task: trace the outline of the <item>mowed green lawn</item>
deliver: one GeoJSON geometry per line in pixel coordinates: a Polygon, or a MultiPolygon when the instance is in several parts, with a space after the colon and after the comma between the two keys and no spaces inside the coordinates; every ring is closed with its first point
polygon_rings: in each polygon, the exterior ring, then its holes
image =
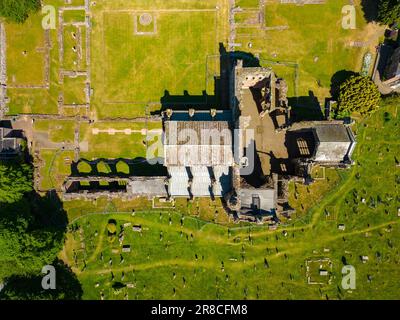
{"type": "Polygon", "coordinates": [[[105,55],[106,66],[105,71],[105,100],[117,102],[125,101],[140,102],[158,102],[166,89],[172,94],[183,94],[183,90],[188,90],[190,94],[200,94],[205,88],[205,63],[207,55],[216,54],[215,31],[215,13],[211,12],[182,12],[156,14],[153,18],[157,19],[157,33],[153,35],[134,35],[134,15],[127,13],[106,13],[104,17],[105,28],[104,33],[106,50],[105,55]]]}
{"type": "Polygon", "coordinates": [[[40,170],[41,179],[39,187],[41,191],[46,191],[52,189],[59,191],[61,191],[61,187],[66,177],[70,175],[71,171],[70,167],[74,157],[73,151],[65,151],[46,149],[40,149],[40,156],[43,161],[40,170]]]}
{"type": "Polygon", "coordinates": [[[9,113],[15,115],[15,114],[26,113],[49,114],[57,113],[57,97],[53,90],[43,89],[15,88],[6,90],[10,101],[9,105],[10,111],[9,113]]]}
{"type": "MultiPolygon", "coordinates": [[[[389,102],[373,115],[355,127],[358,143],[354,156],[356,164],[346,172],[341,171],[342,180],[309,210],[307,218],[270,232],[266,227],[233,225],[229,227],[208,223],[186,215],[187,210],[168,212],[169,209],[132,213],[83,216],[71,224],[76,228],[82,227],[82,237],[78,231],[70,232],[62,257],[72,265],[82,283],[85,299],[99,299],[102,291],[105,299],[267,299],[399,299],[400,271],[399,265],[400,219],[397,214],[400,194],[399,150],[400,118],[397,102],[389,102]],[[327,258],[333,263],[331,284],[319,285],[307,285],[306,261],[327,258]],[[117,236],[125,222],[133,224],[126,227],[122,244],[131,246],[131,253],[122,253],[118,238],[110,243],[106,228],[109,218],[117,221],[117,236]],[[343,264],[353,265],[356,270],[356,290],[346,291],[341,286],[343,264]],[[327,219],[325,211],[333,207],[337,208],[335,217],[327,219]],[[142,234],[132,231],[134,223],[142,226],[142,234]],[[368,256],[368,262],[363,263],[359,256],[368,256]],[[345,231],[338,230],[338,224],[345,224],[345,231]],[[77,254],[75,263],[73,248],[77,254]]],[[[94,210],[100,213],[111,210],[104,205],[94,210]]],[[[91,213],[93,209],[86,209],[80,205],[80,214],[91,213]]],[[[318,274],[319,270],[309,270],[313,275],[318,274]]],[[[68,211],[74,211],[68,203],[68,211]]]]}
{"type": "MultiPolygon", "coordinates": [[[[59,82],[59,72],[61,67],[59,61],[59,45],[57,37],[58,23],[58,18],[56,23],[57,29],[50,31],[50,38],[51,48],[49,53],[50,63],[50,88],[12,88],[12,86],[22,85],[26,86],[31,85],[44,85],[44,77],[45,55],[42,49],[45,44],[44,31],[41,24],[44,16],[40,11],[30,16],[23,24],[6,23],[7,54],[7,71],[8,85],[7,94],[9,98],[9,114],[21,114],[25,113],[42,114],[54,114],[58,113],[57,100],[58,102],[60,92],[64,92],[64,87],[59,82]],[[27,51],[26,56],[21,52],[27,51]]],[[[66,2],[59,0],[46,0],[43,4],[47,4],[55,6],[57,10],[60,6],[64,6],[66,2]]],[[[67,98],[70,91],[74,91],[83,92],[83,88],[79,82],[73,88],[69,87],[65,88],[67,98]]],[[[71,58],[67,54],[66,61],[70,65],[65,67],[69,68],[73,63],[71,58]]],[[[68,49],[72,51],[69,41],[66,45],[68,49]]],[[[86,34],[83,31],[82,36],[86,34]]]]}
{"type": "Polygon", "coordinates": [[[44,31],[41,25],[42,14],[35,14],[22,25],[13,23],[6,24],[6,37],[7,45],[6,47],[8,86],[20,85],[44,85],[44,73],[45,57],[44,53],[45,41],[44,31]],[[37,49],[41,49],[43,47],[43,51],[37,49]]]}
{"type": "MultiPolygon", "coordinates": [[[[137,157],[146,157],[146,133],[145,129],[158,131],[154,135],[154,139],[160,139],[159,137],[161,130],[161,122],[149,122],[148,124],[136,122],[100,122],[93,125],[86,124],[81,124],[80,129],[80,142],[87,143],[88,149],[86,150],[81,150],[81,157],[86,159],[111,158],[128,158],[133,159],[137,157]],[[132,130],[131,134],[126,134],[123,132],[117,132],[114,134],[110,134],[107,132],[100,132],[97,134],[92,133],[94,129],[103,130],[113,129],[118,130],[123,130],[128,129],[132,130]]],[[[152,140],[148,143],[151,144],[152,140]]]]}
{"type": "Polygon", "coordinates": [[[61,142],[73,143],[74,139],[75,122],[71,120],[35,120],[34,127],[35,131],[38,131],[48,133],[50,141],[58,143],[61,142]]]}
{"type": "Polygon", "coordinates": [[[63,81],[64,104],[85,104],[86,102],[85,88],[86,78],[83,76],[74,78],[65,77],[63,81]]]}
{"type": "Polygon", "coordinates": [[[198,11],[194,3],[187,7],[188,11],[178,10],[187,2],[183,1],[178,2],[170,1],[170,6],[164,11],[149,9],[126,11],[108,10],[97,12],[94,16],[94,38],[92,46],[101,46],[102,50],[93,54],[93,68],[94,105],[100,118],[116,116],[124,117],[143,116],[145,112],[145,106],[151,105],[152,110],[160,109],[160,100],[167,90],[171,95],[183,96],[185,90],[190,95],[202,95],[203,91],[209,89],[208,94],[214,94],[213,87],[206,84],[207,70],[207,57],[218,54],[218,43],[223,41],[222,35],[224,31],[221,24],[225,13],[221,10],[216,11],[215,6],[210,5],[205,11],[198,11]],[[143,12],[152,15],[152,23],[147,26],[142,26],[139,21],[139,17],[143,12]],[[146,32],[149,34],[141,34],[135,33],[135,19],[137,26],[137,32],[146,32]]]}

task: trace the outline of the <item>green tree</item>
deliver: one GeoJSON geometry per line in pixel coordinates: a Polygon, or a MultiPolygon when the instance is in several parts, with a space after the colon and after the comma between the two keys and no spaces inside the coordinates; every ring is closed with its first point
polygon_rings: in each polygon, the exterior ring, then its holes
{"type": "Polygon", "coordinates": [[[0,279],[12,275],[26,275],[40,270],[44,265],[49,264],[56,258],[57,254],[61,251],[64,240],[65,226],[61,226],[61,223],[56,224],[51,221],[53,212],[47,212],[50,219],[48,223],[41,223],[38,213],[32,210],[32,201],[39,201],[41,200],[30,198],[24,198],[16,203],[8,204],[0,203],[1,208],[0,221],[0,279]]]}
{"type": "Polygon", "coordinates": [[[18,201],[22,198],[24,194],[33,190],[32,175],[32,167],[27,164],[23,164],[15,162],[0,164],[0,202],[7,203],[13,203],[18,201]]]}
{"type": "Polygon", "coordinates": [[[364,76],[356,75],[351,77],[340,85],[338,101],[338,106],[337,115],[340,117],[345,116],[349,116],[353,112],[358,112],[362,114],[366,114],[370,112],[376,108],[380,100],[380,94],[377,87],[370,78],[364,76]]]}
{"type": "Polygon", "coordinates": [[[41,6],[40,0],[0,0],[0,16],[5,17],[7,20],[19,23],[23,23],[28,17],[30,13],[38,11],[41,6]]]}
{"type": "Polygon", "coordinates": [[[378,15],[377,20],[381,23],[387,25],[397,22],[400,22],[400,0],[379,0],[378,7],[378,15]]]}
{"type": "Polygon", "coordinates": [[[56,194],[49,194],[43,197],[33,192],[32,179],[32,165],[14,162],[0,164],[0,279],[14,275],[25,275],[40,271],[43,266],[54,261],[63,244],[67,223],[66,215],[56,194]]]}

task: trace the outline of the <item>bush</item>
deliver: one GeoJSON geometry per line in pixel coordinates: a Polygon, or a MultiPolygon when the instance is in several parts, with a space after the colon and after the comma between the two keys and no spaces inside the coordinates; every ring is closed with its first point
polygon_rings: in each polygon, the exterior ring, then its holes
{"type": "Polygon", "coordinates": [[[115,242],[116,238],[117,240],[116,234],[111,234],[109,233],[107,238],[109,243],[111,244],[115,242]]]}
{"type": "Polygon", "coordinates": [[[116,223],[113,221],[109,221],[107,225],[107,229],[109,233],[110,234],[112,235],[116,233],[117,229],[116,227],[116,223]]]}
{"type": "Polygon", "coordinates": [[[351,115],[352,112],[358,112],[362,114],[366,114],[372,111],[377,107],[380,100],[380,93],[377,87],[370,78],[363,76],[356,75],[351,77],[340,86],[338,102],[339,103],[337,113],[339,117],[351,115]]]}

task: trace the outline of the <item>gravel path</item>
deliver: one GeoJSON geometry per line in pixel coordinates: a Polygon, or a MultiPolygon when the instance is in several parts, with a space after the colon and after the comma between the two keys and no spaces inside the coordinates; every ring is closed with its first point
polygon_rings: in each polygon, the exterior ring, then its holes
{"type": "Polygon", "coordinates": [[[4,114],[6,114],[8,110],[7,106],[6,105],[6,92],[7,84],[6,86],[7,81],[6,66],[6,39],[5,28],[2,22],[0,25],[0,118],[3,118],[4,114]]]}

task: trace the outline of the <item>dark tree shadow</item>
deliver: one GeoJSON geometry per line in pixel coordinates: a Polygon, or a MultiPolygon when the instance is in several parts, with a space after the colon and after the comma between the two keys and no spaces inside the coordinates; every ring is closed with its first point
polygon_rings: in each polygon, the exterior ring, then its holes
{"type": "Polygon", "coordinates": [[[0,293],[0,300],[78,300],[82,299],[83,290],[79,281],[76,276],[72,271],[71,268],[62,261],[57,259],[57,260],[51,264],[55,267],[56,275],[56,289],[49,289],[47,290],[43,289],[41,284],[44,274],[40,273],[36,275],[26,276],[12,276],[7,278],[5,287],[3,289],[0,293]]]}
{"type": "Polygon", "coordinates": [[[51,229],[57,230],[60,234],[60,237],[63,237],[67,227],[68,223],[68,218],[66,213],[63,208],[63,204],[61,200],[55,191],[48,191],[43,197],[35,193],[29,195],[31,204],[32,214],[34,215],[35,219],[33,227],[51,229]]]}
{"type": "Polygon", "coordinates": [[[367,22],[372,22],[377,20],[378,14],[378,1],[376,0],[362,0],[361,2],[361,6],[364,13],[364,18],[365,18],[367,22]]]}
{"type": "Polygon", "coordinates": [[[333,99],[337,100],[338,99],[340,86],[342,84],[351,77],[354,76],[358,75],[358,73],[352,71],[344,70],[340,70],[333,75],[331,79],[331,86],[330,93],[333,99]]]}

